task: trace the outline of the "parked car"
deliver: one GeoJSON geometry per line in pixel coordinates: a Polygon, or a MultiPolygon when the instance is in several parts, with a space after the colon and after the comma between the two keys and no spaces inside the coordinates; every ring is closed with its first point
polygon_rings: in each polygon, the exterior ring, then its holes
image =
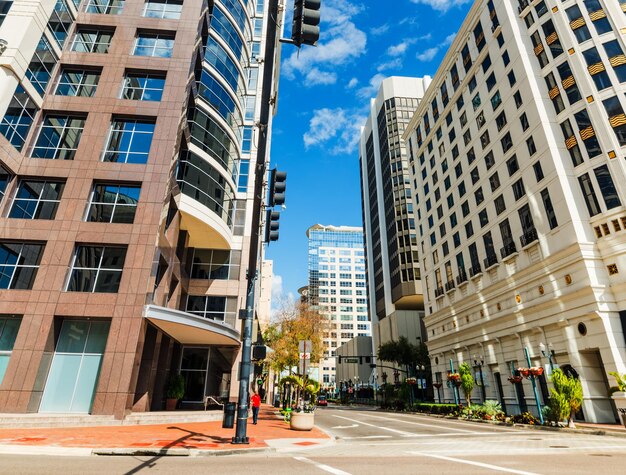
{"type": "Polygon", "coordinates": [[[327,402],[326,396],[318,396],[317,402],[317,406],[327,406],[328,404],[328,400],[327,402]]]}

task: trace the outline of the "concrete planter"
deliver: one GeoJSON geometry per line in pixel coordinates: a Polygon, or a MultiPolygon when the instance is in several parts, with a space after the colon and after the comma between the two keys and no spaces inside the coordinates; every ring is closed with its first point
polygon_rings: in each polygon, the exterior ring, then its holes
{"type": "Polygon", "coordinates": [[[294,412],[291,415],[290,426],[291,430],[304,431],[309,431],[313,429],[314,425],[314,413],[294,412]]]}
{"type": "Polygon", "coordinates": [[[612,398],[615,404],[620,418],[623,425],[626,427],[626,392],[616,392],[612,394],[612,398]]]}

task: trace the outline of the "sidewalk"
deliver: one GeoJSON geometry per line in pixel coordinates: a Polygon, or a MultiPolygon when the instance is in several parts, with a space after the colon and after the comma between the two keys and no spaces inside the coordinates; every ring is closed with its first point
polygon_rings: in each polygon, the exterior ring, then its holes
{"type": "Polygon", "coordinates": [[[252,418],[248,418],[247,433],[250,443],[246,445],[232,445],[231,440],[235,433],[235,429],[223,429],[221,422],[200,422],[153,425],[25,429],[0,429],[0,453],[14,453],[49,454],[86,455],[93,454],[106,455],[139,454],[154,455],[220,455],[254,449],[259,450],[293,449],[325,444],[332,439],[316,427],[310,432],[291,431],[288,423],[277,417],[276,410],[272,406],[262,405],[257,426],[252,424],[252,418]]]}

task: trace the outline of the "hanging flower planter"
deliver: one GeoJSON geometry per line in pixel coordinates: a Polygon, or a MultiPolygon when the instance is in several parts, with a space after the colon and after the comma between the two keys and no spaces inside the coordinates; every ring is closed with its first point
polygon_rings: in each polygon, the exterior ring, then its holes
{"type": "Polygon", "coordinates": [[[413,377],[406,378],[406,383],[410,385],[415,385],[417,383],[417,379],[413,377]]]}
{"type": "Polygon", "coordinates": [[[517,370],[520,374],[522,376],[525,378],[527,378],[529,377],[531,373],[529,368],[525,368],[519,367],[521,368],[517,368],[517,370]]]}
{"type": "Polygon", "coordinates": [[[508,381],[512,384],[517,384],[521,383],[523,379],[522,376],[512,376],[508,378],[508,381]]]}
{"type": "Polygon", "coordinates": [[[531,375],[535,377],[541,376],[544,372],[544,368],[542,367],[533,367],[529,368],[531,375]]]}
{"type": "Polygon", "coordinates": [[[459,373],[449,373],[447,376],[448,381],[455,383],[459,382],[460,383],[461,378],[459,373]]]}

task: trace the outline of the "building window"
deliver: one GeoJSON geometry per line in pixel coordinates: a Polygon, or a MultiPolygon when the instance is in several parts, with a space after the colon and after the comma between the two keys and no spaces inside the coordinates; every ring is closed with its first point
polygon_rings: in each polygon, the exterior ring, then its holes
{"type": "Polygon", "coordinates": [[[578,42],[581,43],[591,38],[591,35],[583,17],[579,7],[575,5],[571,7],[566,9],[566,13],[570,21],[570,25],[578,42]]]}
{"type": "Polygon", "coordinates": [[[519,109],[523,104],[523,102],[520,91],[516,91],[518,92],[514,93],[514,98],[516,106],[519,109]]]}
{"type": "Polygon", "coordinates": [[[561,84],[566,93],[570,105],[572,105],[581,99],[581,95],[568,62],[566,61],[556,67],[561,80],[561,84]]]}
{"type": "Polygon", "coordinates": [[[39,136],[32,152],[31,157],[35,158],[68,160],[73,160],[81,138],[85,122],[85,117],[46,114],[43,120],[39,136]]]}
{"type": "Polygon", "coordinates": [[[79,28],[75,35],[71,51],[87,53],[107,53],[109,49],[114,32],[111,30],[99,30],[83,28],[79,28]]]}
{"type": "Polygon", "coordinates": [[[588,71],[592,78],[598,90],[602,90],[611,86],[611,83],[607,73],[606,74],[606,69],[596,48],[594,47],[582,52],[584,57],[588,67],[588,71]]]}
{"type": "Polygon", "coordinates": [[[508,159],[506,163],[509,176],[511,176],[519,170],[519,166],[518,161],[516,155],[514,155],[509,159],[508,159]]]}
{"type": "Polygon", "coordinates": [[[620,146],[626,145],[626,115],[625,115],[621,104],[617,96],[614,96],[602,101],[608,116],[608,120],[619,142],[620,146]]]}
{"type": "Polygon", "coordinates": [[[503,154],[505,153],[512,148],[513,145],[511,136],[509,132],[508,132],[501,138],[501,143],[503,154]]]}
{"type": "Polygon", "coordinates": [[[165,75],[157,73],[133,73],[127,72],[124,79],[123,88],[121,96],[122,99],[149,101],[159,101],[161,100],[165,82],[165,75]]]}
{"type": "Polygon", "coordinates": [[[21,181],[9,215],[10,218],[27,219],[35,219],[54,220],[63,191],[64,187],[64,182],[38,181],[23,180],[21,181]]]}
{"type": "Polygon", "coordinates": [[[85,245],[78,245],[76,251],[75,256],[71,268],[69,281],[67,291],[86,292],[117,293],[119,288],[127,250],[127,247],[112,247],[85,245]]]}
{"type": "Polygon", "coordinates": [[[487,129],[481,136],[480,138],[481,144],[483,150],[489,145],[490,141],[489,131],[487,129]]]}
{"type": "Polygon", "coordinates": [[[621,206],[621,202],[619,198],[618,193],[613,181],[607,165],[602,165],[593,170],[595,175],[607,209],[610,209],[621,206]]]}
{"type": "Polygon", "coordinates": [[[234,321],[237,309],[237,299],[232,297],[218,296],[197,296],[189,295],[187,299],[186,311],[206,319],[221,321],[234,321]]]}
{"type": "Polygon", "coordinates": [[[0,133],[19,151],[21,151],[25,142],[36,114],[39,110],[37,106],[21,85],[19,85],[16,90],[11,100],[4,116],[0,121],[0,133]]]}
{"type": "Polygon", "coordinates": [[[588,113],[586,109],[582,109],[581,111],[577,112],[574,116],[578,126],[581,139],[582,139],[588,154],[590,158],[600,155],[602,152],[588,113]]]}
{"type": "Polygon", "coordinates": [[[484,201],[484,195],[482,189],[482,187],[479,187],[474,193],[476,205],[478,206],[479,205],[484,201]]]}
{"type": "Polygon", "coordinates": [[[110,184],[99,183],[94,186],[92,193],[86,220],[92,222],[119,223],[133,223],[139,198],[141,187],[136,185],[110,184]]]}
{"type": "Polygon", "coordinates": [[[241,261],[241,251],[216,250],[206,249],[194,249],[192,258],[190,275],[192,279],[217,280],[235,280],[239,278],[241,261]]]}
{"type": "MultiPolygon", "coordinates": [[[[0,24],[1,26],[8,13],[12,5],[13,1],[14,0],[0,0],[0,24]]],[[[0,378],[0,382],[1,384],[1,380],[0,378]]]]}
{"type": "Polygon", "coordinates": [[[174,45],[174,34],[165,32],[159,33],[138,32],[136,39],[133,55],[140,56],[146,56],[167,58],[171,58],[174,45]]]}
{"type": "Polygon", "coordinates": [[[58,58],[44,34],[40,40],[26,72],[26,76],[30,81],[34,88],[43,96],[48,83],[52,76],[53,71],[58,61],[58,58]]]}
{"type": "Polygon", "coordinates": [[[100,77],[100,71],[79,69],[63,68],[61,72],[55,94],[63,96],[71,96],[90,97],[94,96],[100,77]]]}
{"type": "Polygon", "coordinates": [[[523,131],[525,131],[529,128],[529,124],[526,113],[523,113],[520,117],[520,123],[523,131]]]}
{"type": "Polygon", "coordinates": [[[592,217],[601,212],[598,201],[593,188],[593,185],[588,174],[586,173],[578,177],[578,178],[582,193],[589,213],[591,217],[592,217]]]}
{"type": "Polygon", "coordinates": [[[544,176],[540,162],[537,162],[533,164],[533,168],[537,182],[541,181],[544,177],[544,176]]]}
{"type": "Polygon", "coordinates": [[[479,220],[481,227],[481,228],[486,226],[489,222],[487,209],[483,209],[483,210],[479,212],[479,220]]]}
{"type": "Polygon", "coordinates": [[[536,152],[536,148],[533,137],[531,135],[526,141],[527,147],[529,154],[529,156],[533,156],[536,152]]]}
{"type": "Polygon", "coordinates": [[[8,184],[11,180],[12,176],[2,167],[0,165],[0,202],[1,202],[5,195],[8,184]]]}
{"type": "Polygon", "coordinates": [[[66,0],[57,0],[53,11],[47,25],[48,30],[57,41],[62,49],[69,34],[69,31],[74,22],[73,14],[71,14],[66,0]]]}
{"type": "Polygon", "coordinates": [[[626,65],[624,53],[622,49],[617,40],[613,40],[603,44],[603,46],[609,59],[609,62],[612,66],[619,81],[622,82],[626,82],[626,65]]]}
{"type": "Polygon", "coordinates": [[[16,289],[23,290],[32,288],[39,266],[44,247],[43,244],[0,241],[0,289],[16,289]]]}
{"type": "Polygon", "coordinates": [[[525,193],[525,190],[522,178],[520,178],[520,179],[513,183],[512,187],[513,189],[513,193],[516,201],[523,197],[525,193]]]}
{"type": "Polygon", "coordinates": [[[498,130],[499,131],[500,131],[506,126],[507,122],[506,116],[504,112],[501,112],[496,118],[496,123],[498,130]]]}
{"type": "Polygon", "coordinates": [[[499,106],[502,102],[502,100],[499,91],[496,91],[492,97],[491,96],[491,101],[492,109],[495,111],[499,106]]]}
{"type": "Polygon", "coordinates": [[[490,186],[492,192],[496,191],[500,186],[500,182],[497,170],[496,172],[489,177],[490,186]]]}
{"type": "Polygon", "coordinates": [[[104,154],[104,161],[124,163],[143,164],[147,163],[150,148],[156,122],[147,120],[117,119],[112,123],[109,141],[104,154]]]}
{"type": "Polygon", "coordinates": [[[599,35],[612,31],[612,29],[605,12],[603,11],[602,6],[598,0],[584,0],[584,4],[590,16],[598,34],[599,35]]]}
{"type": "Polygon", "coordinates": [[[124,6],[125,0],[88,0],[86,8],[86,13],[119,15],[122,11],[124,6]]]}
{"type": "MultiPolygon", "coordinates": [[[[1,385],[9,362],[20,325],[21,323],[21,318],[17,318],[14,316],[0,315],[0,383],[1,385]]],[[[0,2],[0,13],[3,5],[0,2]]],[[[2,20],[2,16],[0,16],[0,25],[2,20]]]]}
{"type": "Polygon", "coordinates": [[[550,228],[553,229],[558,226],[558,222],[556,216],[551,200],[548,189],[547,188],[541,191],[541,195],[550,228]]]}
{"type": "Polygon", "coordinates": [[[516,80],[515,73],[512,69],[508,74],[507,76],[509,81],[510,87],[512,87],[516,84],[516,80]]]}
{"type": "Polygon", "coordinates": [[[181,15],[183,0],[146,0],[143,13],[144,17],[168,19],[179,19],[181,15]]]}
{"type": "Polygon", "coordinates": [[[504,198],[502,194],[495,198],[494,202],[496,214],[499,215],[506,210],[506,207],[504,198]]]}

